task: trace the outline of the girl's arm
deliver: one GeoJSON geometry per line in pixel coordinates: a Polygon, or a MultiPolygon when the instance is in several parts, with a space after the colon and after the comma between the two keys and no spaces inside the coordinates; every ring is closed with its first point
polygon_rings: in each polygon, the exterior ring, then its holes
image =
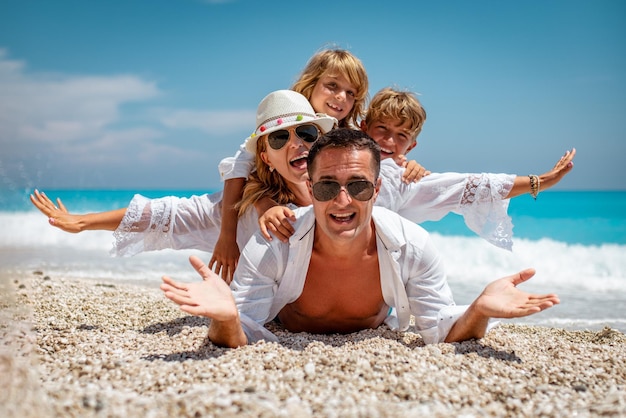
{"type": "Polygon", "coordinates": [[[219,237],[217,241],[210,261],[208,267],[213,270],[219,275],[228,283],[232,282],[233,275],[238,263],[240,252],[237,242],[238,211],[235,205],[241,200],[246,180],[245,178],[232,178],[225,181],[222,202],[222,219],[219,237]]]}
{"type": "Polygon", "coordinates": [[[225,158],[221,161],[218,167],[221,177],[225,180],[222,201],[222,216],[219,236],[210,260],[208,266],[224,279],[227,283],[231,282],[237,265],[240,253],[237,241],[238,211],[235,207],[241,201],[245,184],[248,176],[254,167],[254,155],[247,151],[244,141],[234,156],[225,158]]]}

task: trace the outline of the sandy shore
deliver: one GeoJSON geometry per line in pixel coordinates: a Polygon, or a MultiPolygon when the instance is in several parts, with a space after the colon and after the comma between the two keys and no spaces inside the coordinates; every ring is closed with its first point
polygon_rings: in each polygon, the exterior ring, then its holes
{"type": "Polygon", "coordinates": [[[42,273],[1,283],[0,321],[0,416],[44,417],[55,416],[142,416],[159,417],[182,416],[388,417],[509,416],[626,416],[626,336],[614,330],[568,332],[560,329],[506,325],[499,326],[481,341],[426,346],[414,332],[394,332],[384,327],[345,336],[296,335],[275,329],[281,343],[260,343],[234,350],[216,348],[205,340],[208,321],[183,314],[155,288],[102,282],[51,278],[42,273]]]}

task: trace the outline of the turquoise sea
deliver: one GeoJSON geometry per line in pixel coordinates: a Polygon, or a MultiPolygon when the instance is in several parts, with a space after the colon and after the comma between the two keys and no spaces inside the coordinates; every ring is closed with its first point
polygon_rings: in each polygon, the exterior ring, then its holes
{"type": "MultiPolygon", "coordinates": [[[[462,218],[452,214],[440,221],[422,224],[432,235],[445,260],[449,279],[457,304],[469,303],[489,281],[533,266],[537,271],[536,277],[522,285],[526,290],[538,293],[557,292],[561,298],[561,304],[549,310],[517,322],[576,329],[599,329],[607,325],[626,333],[626,192],[548,191],[540,194],[536,201],[527,195],[512,199],[509,210],[514,226],[514,244],[512,252],[496,248],[477,237],[465,227],[462,218]]],[[[184,280],[197,280],[196,276],[187,262],[188,254],[197,254],[209,261],[209,254],[193,251],[162,251],[144,254],[125,259],[109,257],[108,253],[113,240],[111,232],[90,231],[79,234],[68,234],[49,226],[46,218],[33,207],[27,197],[33,190],[0,190],[0,276],[19,279],[39,269],[51,276],[131,281],[157,286],[163,273],[184,280]]],[[[134,191],[112,190],[44,190],[51,198],[60,197],[70,211],[84,213],[125,207],[134,195],[134,191]]],[[[149,197],[170,195],[187,196],[206,192],[201,190],[144,190],[138,192],[149,197]]]]}

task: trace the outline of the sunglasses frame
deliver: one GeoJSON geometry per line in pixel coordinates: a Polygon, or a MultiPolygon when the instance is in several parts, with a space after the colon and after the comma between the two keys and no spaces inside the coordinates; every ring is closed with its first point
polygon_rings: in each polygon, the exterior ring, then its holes
{"type": "Polygon", "coordinates": [[[343,185],[336,181],[332,180],[322,180],[317,182],[311,186],[313,197],[320,202],[326,202],[335,199],[341,192],[341,190],[345,190],[350,197],[361,202],[366,202],[372,199],[376,188],[375,184],[367,180],[363,179],[361,180],[356,180],[350,181],[343,185]],[[321,199],[318,193],[324,193],[320,191],[318,185],[337,186],[333,195],[327,198],[323,195],[321,199]],[[367,188],[357,191],[353,194],[350,187],[356,184],[368,184],[367,188]],[[357,196],[359,192],[364,192],[366,189],[371,191],[368,198],[362,199],[357,196]]]}
{"type": "Polygon", "coordinates": [[[271,148],[275,150],[279,150],[283,148],[288,142],[291,137],[292,132],[299,138],[303,141],[309,143],[313,143],[319,138],[321,134],[321,130],[316,124],[312,123],[305,123],[298,125],[289,127],[289,128],[280,129],[269,133],[267,136],[268,144],[271,148]],[[298,133],[298,129],[305,127],[309,127],[311,126],[316,129],[317,133],[316,137],[312,140],[303,137],[298,133]],[[275,139],[275,134],[286,131],[290,135],[286,140],[280,139],[275,139]],[[278,141],[283,143],[276,147],[278,141]]]}

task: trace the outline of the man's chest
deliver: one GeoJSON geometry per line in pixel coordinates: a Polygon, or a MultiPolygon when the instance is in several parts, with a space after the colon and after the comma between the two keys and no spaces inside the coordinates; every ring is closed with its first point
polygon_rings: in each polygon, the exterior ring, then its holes
{"type": "Polygon", "coordinates": [[[379,265],[377,255],[354,261],[335,261],[321,258],[313,255],[310,260],[302,293],[294,303],[300,313],[312,317],[336,316],[353,319],[364,318],[378,313],[383,302],[379,265]]]}

